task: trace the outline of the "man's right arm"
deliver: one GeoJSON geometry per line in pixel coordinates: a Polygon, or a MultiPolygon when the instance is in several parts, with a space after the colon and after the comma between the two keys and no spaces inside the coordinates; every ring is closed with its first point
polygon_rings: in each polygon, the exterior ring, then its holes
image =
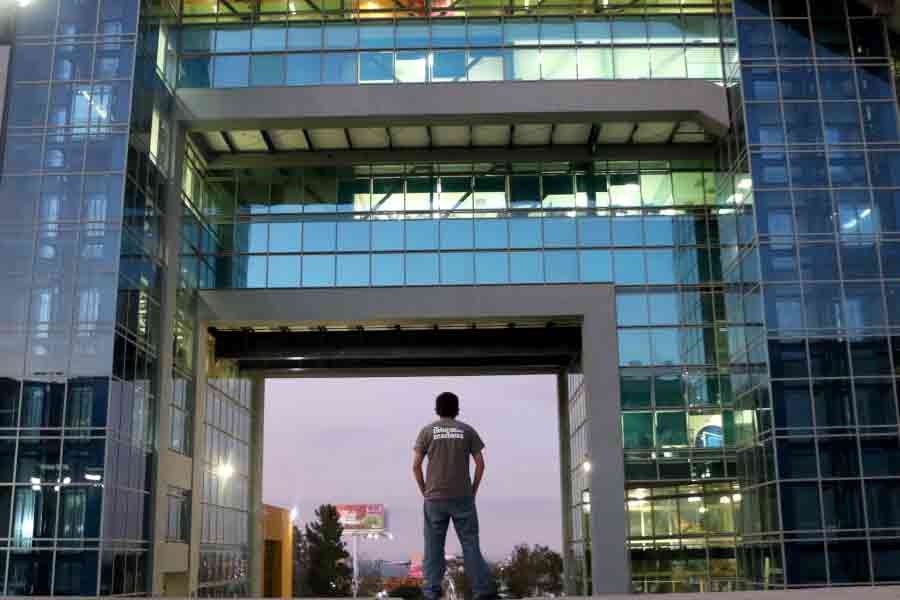
{"type": "Polygon", "coordinates": [[[474,476],[473,487],[473,495],[477,495],[477,493],[483,477],[485,469],[485,463],[483,453],[480,449],[477,453],[473,454],[474,461],[476,466],[474,476]]]}
{"type": "Polygon", "coordinates": [[[418,448],[415,449],[413,468],[413,474],[422,495],[425,496],[426,485],[423,472],[423,466],[424,454],[422,450],[418,448]]]}

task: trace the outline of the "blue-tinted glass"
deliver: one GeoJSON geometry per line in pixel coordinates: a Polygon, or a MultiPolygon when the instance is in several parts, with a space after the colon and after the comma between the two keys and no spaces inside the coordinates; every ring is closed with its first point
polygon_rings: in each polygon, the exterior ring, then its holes
{"type": "Polygon", "coordinates": [[[392,48],[394,45],[394,27],[392,24],[382,25],[366,24],[361,26],[359,31],[360,41],[360,47],[366,49],[373,48],[392,48]]]}
{"type": "Polygon", "coordinates": [[[867,102],[862,105],[863,126],[868,143],[889,142],[895,142],[899,140],[898,134],[897,105],[892,102],[883,103],[867,102]]]}
{"type": "Polygon", "coordinates": [[[882,479],[883,480],[874,479],[865,481],[869,523],[870,528],[887,528],[900,527],[900,480],[882,479]]]}
{"type": "Polygon", "coordinates": [[[364,52],[360,54],[360,82],[367,83],[388,83],[393,82],[394,78],[393,52],[364,52]]]}
{"type": "Polygon", "coordinates": [[[510,255],[510,281],[513,283],[540,283],[544,281],[543,256],[542,252],[533,251],[531,252],[512,252],[510,255]]]}
{"type": "Polygon", "coordinates": [[[351,84],[357,82],[357,63],[356,65],[357,53],[325,53],[323,64],[323,83],[328,84],[351,84]]]}
{"type": "Polygon", "coordinates": [[[891,374],[888,342],[886,338],[878,337],[870,338],[852,338],[850,344],[850,354],[855,376],[882,376],[891,374]]]}
{"type": "Polygon", "coordinates": [[[617,324],[621,326],[637,326],[649,324],[648,307],[646,294],[640,292],[620,291],[616,295],[616,312],[617,324]]]}
{"type": "Polygon", "coordinates": [[[895,278],[900,277],[900,244],[894,241],[888,240],[884,240],[881,245],[882,271],[885,277],[895,278]]]}
{"type": "Polygon", "coordinates": [[[839,285],[833,284],[807,284],[805,287],[806,291],[805,295],[807,327],[814,329],[831,329],[843,326],[844,322],[841,297],[839,285]]]}
{"type": "Polygon", "coordinates": [[[16,31],[17,35],[48,35],[53,32],[56,21],[59,2],[58,0],[45,0],[43,1],[30,3],[29,10],[19,10],[16,16],[16,31]]]}
{"type": "Polygon", "coordinates": [[[215,29],[203,27],[188,27],[181,30],[181,48],[182,52],[208,52],[214,50],[215,29]]]}
{"type": "Polygon", "coordinates": [[[284,50],[286,41],[286,30],[284,26],[280,25],[258,25],[252,29],[252,47],[254,51],[267,51],[284,50]]]}
{"type": "Polygon", "coordinates": [[[353,221],[349,222],[339,222],[337,234],[337,249],[340,251],[368,251],[370,246],[370,233],[369,222],[363,221],[353,221]]]}
{"type": "Polygon", "coordinates": [[[404,256],[401,254],[377,254],[372,256],[372,284],[376,286],[398,286],[403,285],[404,281],[403,260],[404,256]]]}
{"type": "Polygon", "coordinates": [[[846,152],[833,150],[829,155],[829,172],[833,187],[864,187],[868,185],[868,180],[866,170],[865,155],[860,152],[846,152]]]}
{"type": "Polygon", "coordinates": [[[790,155],[790,174],[793,185],[797,187],[826,187],[828,184],[828,171],[826,161],[826,157],[824,152],[792,152],[790,155]]]}
{"type": "Polygon", "coordinates": [[[581,281],[586,283],[603,282],[611,282],[613,278],[610,261],[611,259],[609,251],[603,250],[583,250],[579,252],[580,262],[580,271],[581,281]]]}
{"type": "Polygon", "coordinates": [[[823,99],[856,99],[856,83],[854,77],[854,70],[852,67],[823,65],[819,67],[819,82],[823,99]]]}
{"type": "Polygon", "coordinates": [[[775,20],[774,24],[776,45],[779,56],[786,58],[805,58],[811,56],[811,47],[808,21],[804,20],[775,20]]]}
{"type": "Polygon", "coordinates": [[[884,583],[900,581],[900,543],[892,540],[873,540],[871,544],[872,552],[872,566],[874,574],[874,581],[877,583],[884,583]]]}
{"type": "Polygon", "coordinates": [[[397,46],[400,48],[427,48],[430,43],[430,39],[429,28],[426,23],[420,22],[410,22],[400,21],[397,27],[397,46]]]}
{"type": "Polygon", "coordinates": [[[770,21],[739,21],[737,27],[739,46],[740,56],[758,58],[774,57],[773,35],[770,21]]]}
{"type": "Polygon", "coordinates": [[[875,246],[873,238],[864,238],[862,239],[849,239],[842,241],[839,249],[843,271],[844,279],[860,279],[877,278],[879,269],[875,254],[875,246]]]}
{"type": "Polygon", "coordinates": [[[431,27],[432,43],[432,47],[464,47],[466,44],[466,30],[465,23],[461,21],[455,22],[442,22],[434,21],[431,27]]]}
{"type": "Polygon", "coordinates": [[[288,49],[318,49],[322,47],[322,27],[317,24],[293,24],[288,28],[287,41],[287,45],[288,49]]]}
{"type": "MultiPolygon", "coordinates": [[[[863,469],[865,476],[896,476],[900,473],[900,443],[895,436],[861,438],[863,469]]],[[[885,399],[887,404],[893,409],[892,392],[888,387],[888,395],[885,399]]],[[[887,421],[892,424],[897,418],[893,417],[893,421],[887,421]]]]}
{"type": "Polygon", "coordinates": [[[537,45],[539,41],[539,28],[537,22],[531,22],[511,21],[504,24],[504,37],[506,45],[518,46],[537,45]]]}
{"type": "Polygon", "coordinates": [[[654,329],[651,333],[652,346],[653,352],[653,363],[659,365],[671,365],[686,362],[679,359],[679,329],[654,329]]]}
{"type": "Polygon", "coordinates": [[[220,52],[236,52],[249,51],[251,48],[251,31],[249,28],[241,27],[239,28],[219,28],[216,34],[215,45],[215,51],[220,52]]]}
{"type": "Polygon", "coordinates": [[[261,288],[266,288],[267,257],[263,255],[255,255],[253,256],[244,256],[240,257],[236,264],[238,270],[235,275],[237,279],[238,283],[235,287],[261,288]]]}
{"type": "MultiPolygon", "coordinates": [[[[827,581],[826,559],[827,554],[822,543],[787,543],[785,547],[785,558],[787,565],[786,579],[789,584],[796,585],[823,584],[827,581]]],[[[797,504],[801,504],[797,509],[802,511],[802,498],[795,499],[793,494],[790,499],[792,508],[797,504]]],[[[814,506],[818,512],[818,502],[814,506]]]]}
{"type": "Polygon", "coordinates": [[[784,134],[780,110],[778,104],[747,104],[746,109],[746,116],[748,128],[748,139],[751,144],[761,144],[772,145],[784,143],[784,134]]]}
{"type": "Polygon", "coordinates": [[[649,332],[645,330],[619,330],[617,335],[618,339],[619,355],[619,364],[622,366],[642,366],[651,364],[650,351],[650,339],[649,332]]]}
{"type": "MultiPolygon", "coordinates": [[[[97,578],[99,558],[97,551],[61,550],[56,553],[55,575],[53,582],[55,596],[93,596],[97,594],[97,578]]],[[[93,496],[97,494],[92,488],[64,491],[60,509],[64,512],[71,506],[78,506],[85,516],[87,521],[92,521],[91,516],[97,514],[90,509],[84,499],[84,495],[93,496]],[[67,495],[74,498],[67,501],[67,495]]],[[[76,517],[69,517],[68,522],[65,514],[60,514],[61,529],[74,520],[82,521],[76,517]]],[[[99,498],[95,507],[99,512],[99,498]]],[[[89,536],[84,537],[97,537],[97,535],[89,536]]]]}
{"type": "Polygon", "coordinates": [[[500,284],[509,282],[509,261],[507,253],[503,252],[479,252],[475,254],[475,282],[479,284],[500,284]]]}
{"type": "Polygon", "coordinates": [[[332,222],[307,222],[304,224],[303,237],[303,250],[317,252],[334,250],[336,246],[336,224],[332,222]]]}
{"type": "Polygon", "coordinates": [[[315,54],[291,54],[287,56],[287,75],[286,79],[287,85],[314,85],[321,82],[321,54],[313,53],[315,54]]]}
{"type": "Polygon", "coordinates": [[[573,283],[578,281],[578,260],[576,251],[545,251],[545,258],[546,279],[548,283],[573,283]]]}
{"type": "Polygon", "coordinates": [[[300,287],[300,256],[296,255],[289,255],[287,256],[270,256],[268,268],[268,286],[272,288],[287,287],[300,287]]]}
{"type": "Polygon", "coordinates": [[[620,17],[612,20],[612,29],[613,39],[616,44],[635,44],[646,43],[647,39],[647,30],[646,23],[643,18],[637,17],[620,17]]]}
{"type": "Polygon", "coordinates": [[[648,298],[650,311],[650,324],[678,324],[680,320],[679,317],[679,298],[677,293],[673,292],[661,292],[657,291],[649,294],[648,298]]]}
{"type": "Polygon", "coordinates": [[[437,253],[410,253],[406,255],[406,281],[407,285],[436,285],[439,281],[439,262],[437,253]]]}
{"type": "Polygon", "coordinates": [[[869,152],[869,157],[872,185],[879,187],[896,187],[900,186],[900,153],[896,152],[882,151],[880,152],[869,152]]]}
{"type": "Polygon", "coordinates": [[[786,285],[767,285],[765,289],[766,317],[768,327],[773,330],[794,330],[803,328],[803,307],[800,286],[786,285]]]}
{"type": "Polygon", "coordinates": [[[332,287],[335,283],[335,257],[332,255],[304,255],[302,262],[302,281],[304,287],[332,287]]]}
{"type": "Polygon", "coordinates": [[[404,223],[401,221],[373,221],[372,228],[373,250],[402,250],[404,247],[404,223]]]}
{"type": "Polygon", "coordinates": [[[219,88],[246,87],[249,82],[249,55],[238,55],[230,56],[214,56],[214,76],[213,87],[219,88]]]}
{"type": "Polygon", "coordinates": [[[440,254],[441,281],[443,284],[456,285],[465,285],[474,283],[474,255],[470,252],[453,252],[440,254]]]}
{"type": "Polygon", "coordinates": [[[464,81],[466,78],[466,53],[463,51],[442,51],[433,53],[432,76],[432,81],[464,81]]]}
{"type": "Polygon", "coordinates": [[[473,222],[467,219],[440,220],[440,247],[443,249],[468,249],[473,247],[474,243],[474,239],[473,222]]]}
{"type": "MultiPolygon", "coordinates": [[[[859,458],[856,440],[852,438],[839,438],[829,439],[819,439],[819,448],[820,466],[822,477],[853,477],[859,475],[859,458]]],[[[811,475],[815,478],[815,472],[811,475]]]]}
{"type": "MultiPolygon", "coordinates": [[[[869,583],[870,575],[868,547],[866,541],[853,541],[851,542],[830,542],[828,552],[830,576],[832,584],[851,583],[869,583]]],[[[839,506],[845,510],[849,510],[845,504],[851,502],[851,496],[847,494],[842,489],[835,492],[840,494],[838,501],[844,504],[839,506]]]]}
{"type": "Polygon", "coordinates": [[[212,80],[212,57],[189,58],[182,58],[179,64],[178,86],[186,88],[207,88],[211,86],[212,80]]]}
{"type": "Polygon", "coordinates": [[[98,0],[61,0],[57,31],[58,35],[79,35],[97,32],[98,0]]]}
{"type": "Polygon", "coordinates": [[[677,280],[675,269],[674,255],[672,250],[647,250],[646,253],[648,282],[651,284],[675,284],[677,280]]]}
{"type": "MultiPolygon", "coordinates": [[[[51,54],[52,47],[45,45],[16,45],[13,50],[12,71],[11,79],[15,81],[44,81],[50,79],[51,54]]],[[[57,49],[57,55],[59,58],[61,50],[57,49]]]]}
{"type": "MultiPolygon", "coordinates": [[[[895,396],[890,380],[874,380],[856,379],[854,383],[854,389],[860,425],[894,425],[897,421],[895,396]]],[[[898,350],[896,339],[893,343],[895,354],[898,350]]],[[[893,461],[892,468],[896,468],[900,462],[893,461]]]]}
{"type": "Polygon", "coordinates": [[[775,68],[769,67],[745,67],[742,72],[742,80],[744,93],[746,99],[752,101],[757,100],[776,100],[778,97],[778,82],[775,68]]]}
{"type": "Polygon", "coordinates": [[[888,68],[880,66],[861,66],[855,69],[859,82],[859,92],[861,97],[865,99],[886,99],[894,97],[894,87],[892,83],[892,77],[888,68]]]}
{"type": "Polygon", "coordinates": [[[431,219],[424,219],[420,220],[408,220],[406,223],[406,248],[410,250],[432,250],[438,248],[439,232],[439,222],[431,219]]]}
{"type": "Polygon", "coordinates": [[[769,16],[771,12],[769,4],[769,0],[737,0],[734,4],[734,9],[735,15],[743,17],[762,17],[769,16]]]}
{"type": "Polygon", "coordinates": [[[337,256],[337,286],[350,287],[369,286],[369,254],[348,254],[337,256]]]}
{"type": "Polygon", "coordinates": [[[539,248],[542,244],[541,220],[537,219],[524,219],[513,219],[509,221],[510,229],[510,246],[513,248],[539,248]]]}
{"type": "Polygon", "coordinates": [[[816,99],[818,94],[815,70],[813,66],[798,66],[796,67],[783,67],[780,72],[782,89],[782,95],[785,100],[803,100],[816,99]]]}
{"type": "Polygon", "coordinates": [[[268,248],[268,224],[264,223],[255,222],[251,223],[239,223],[236,228],[236,236],[235,245],[239,252],[246,252],[257,253],[266,252],[268,248]]]}
{"type": "Polygon", "coordinates": [[[789,144],[821,143],[822,136],[819,105],[815,103],[784,103],[784,110],[785,124],[787,132],[787,140],[789,144]]]}
{"type": "Polygon", "coordinates": [[[469,45],[474,46],[501,46],[503,41],[502,27],[499,21],[471,21],[468,25],[468,37],[469,45]]]}
{"type": "Polygon", "coordinates": [[[817,378],[827,377],[831,378],[838,377],[845,377],[849,375],[849,361],[846,343],[842,340],[824,338],[811,340],[809,344],[810,362],[810,372],[812,377],[817,378]]]}
{"type": "Polygon", "coordinates": [[[874,18],[864,19],[855,19],[851,21],[851,37],[853,41],[853,52],[857,59],[884,57],[888,56],[889,52],[885,34],[885,21],[875,16],[874,18]]]}
{"type": "MultiPolygon", "coordinates": [[[[87,80],[91,78],[91,68],[93,60],[94,50],[91,45],[83,44],[74,44],[72,45],[61,45],[56,47],[53,71],[53,78],[57,80],[73,81],[78,80],[87,80]]],[[[126,76],[131,76],[129,71],[126,76]]]]}
{"type": "Polygon", "coordinates": [[[556,20],[546,19],[541,23],[540,34],[540,41],[542,45],[572,45],[575,41],[575,27],[573,22],[569,20],[556,20]]]}
{"type": "Polygon", "coordinates": [[[611,40],[611,29],[609,20],[605,19],[586,19],[579,18],[576,22],[576,39],[579,44],[608,44],[611,40]]]}
{"type": "Polygon", "coordinates": [[[791,236],[794,232],[794,227],[792,205],[789,193],[785,192],[760,192],[754,195],[756,209],[757,227],[758,232],[762,235],[791,236]]]}
{"type": "MultiPolygon", "coordinates": [[[[804,245],[799,248],[800,271],[804,280],[839,280],[837,265],[837,252],[834,244],[829,243],[818,245],[804,245]]],[[[789,279],[795,277],[795,273],[792,271],[785,273],[789,279]]],[[[780,255],[773,252],[776,260],[782,259],[780,255]]],[[[789,261],[794,261],[793,256],[790,256],[789,261]]]]}
{"type": "Polygon", "coordinates": [[[254,86],[274,86],[283,85],[285,81],[285,61],[284,56],[278,55],[262,55],[258,56],[252,56],[251,67],[251,75],[250,84],[254,86]]]}
{"type": "Polygon", "coordinates": [[[299,223],[288,223],[276,222],[269,225],[269,250],[272,252],[300,252],[300,247],[301,229],[299,223]]]}
{"type": "Polygon", "coordinates": [[[774,409],[775,427],[813,427],[813,421],[809,386],[807,381],[800,382],[772,382],[772,405],[774,409]]]}
{"type": "Polygon", "coordinates": [[[606,217],[583,217],[578,219],[579,233],[579,243],[583,246],[605,246],[610,244],[610,219],[606,217]]]}
{"type": "Polygon", "coordinates": [[[640,246],[643,242],[643,237],[642,220],[640,216],[618,216],[612,219],[613,237],[613,243],[617,246],[640,246]]]}
{"type": "MultiPolygon", "coordinates": [[[[782,484],[782,517],[785,530],[816,530],[821,529],[820,509],[818,490],[815,483],[782,484]]],[[[813,444],[801,446],[802,442],[793,442],[792,447],[785,444],[787,452],[797,454],[796,461],[802,461],[803,465],[798,473],[811,473],[811,477],[815,477],[815,457],[813,444]],[[806,455],[806,451],[811,448],[813,453],[811,458],[806,455]]],[[[787,464],[794,462],[795,458],[782,459],[781,462],[787,464]]],[[[795,471],[791,470],[792,476],[795,471]]]]}
{"type": "Polygon", "coordinates": [[[492,249],[500,248],[505,249],[508,245],[508,238],[507,221],[498,219],[475,219],[475,244],[477,248],[492,249]]]}
{"type": "Polygon", "coordinates": [[[684,41],[684,23],[681,17],[651,16],[647,20],[650,44],[678,44],[684,41]]]}
{"type": "Polygon", "coordinates": [[[859,119],[859,109],[857,103],[824,103],[823,108],[823,115],[825,127],[825,141],[829,144],[852,143],[860,143],[862,138],[859,119]]]}
{"type": "Polygon", "coordinates": [[[788,171],[785,160],[785,154],[778,152],[766,152],[762,153],[753,153],[751,161],[754,185],[756,189],[776,187],[786,187],[788,183],[788,171]]]}
{"type": "Polygon", "coordinates": [[[132,73],[134,49],[133,46],[117,44],[105,44],[97,47],[94,63],[94,80],[111,79],[125,79],[130,78],[132,73]]]}
{"type": "Polygon", "coordinates": [[[539,176],[525,175],[527,176],[510,176],[510,208],[516,209],[533,208],[538,208],[540,204],[539,176]]]}
{"type": "Polygon", "coordinates": [[[829,194],[825,191],[795,191],[793,194],[799,234],[810,234],[825,233],[830,234],[834,233],[833,212],[829,194]]]}
{"type": "Polygon", "coordinates": [[[325,25],[324,34],[324,47],[331,49],[349,49],[357,47],[358,39],[358,29],[355,24],[347,23],[329,23],[325,25]]]}
{"type": "Polygon", "coordinates": [[[853,329],[880,327],[884,326],[885,316],[883,310],[881,285],[874,283],[847,283],[845,286],[847,327],[853,329]]]}
{"type": "Polygon", "coordinates": [[[12,87],[10,93],[9,126],[34,127],[44,126],[47,115],[48,95],[48,86],[44,84],[31,85],[17,84],[12,87]]]}
{"type": "Polygon", "coordinates": [[[544,243],[545,247],[566,247],[575,246],[576,242],[576,223],[575,219],[569,218],[545,218],[543,222],[544,236],[544,243]]]}
{"type": "Polygon", "coordinates": [[[614,254],[615,282],[620,285],[637,285],[646,283],[646,276],[643,252],[639,250],[617,250],[614,254]]]}

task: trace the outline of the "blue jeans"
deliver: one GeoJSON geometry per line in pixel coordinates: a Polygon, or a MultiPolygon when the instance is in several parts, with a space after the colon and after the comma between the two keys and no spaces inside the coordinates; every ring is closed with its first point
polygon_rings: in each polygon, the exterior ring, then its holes
{"type": "Polygon", "coordinates": [[[449,524],[452,521],[463,551],[465,573],[475,597],[490,597],[494,595],[492,580],[488,566],[481,553],[479,539],[479,528],[477,512],[474,497],[461,497],[452,499],[424,500],[424,530],[425,552],[423,567],[425,582],[424,594],[427,599],[432,600],[442,596],[442,582],[446,571],[445,554],[445,544],[449,524]]]}

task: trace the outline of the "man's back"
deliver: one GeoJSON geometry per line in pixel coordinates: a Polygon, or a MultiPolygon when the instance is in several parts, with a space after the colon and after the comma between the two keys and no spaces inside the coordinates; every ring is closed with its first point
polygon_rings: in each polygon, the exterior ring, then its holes
{"type": "Polygon", "coordinates": [[[470,475],[470,457],[483,449],[484,445],[478,433],[469,425],[459,420],[448,418],[441,418],[422,429],[417,438],[415,448],[428,458],[425,495],[425,499],[442,499],[468,497],[473,495],[472,483],[470,475]]]}

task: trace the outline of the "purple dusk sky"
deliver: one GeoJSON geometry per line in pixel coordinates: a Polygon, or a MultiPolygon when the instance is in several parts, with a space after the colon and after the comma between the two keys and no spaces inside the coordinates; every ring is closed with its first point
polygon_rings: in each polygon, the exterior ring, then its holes
{"type": "MultiPolygon", "coordinates": [[[[412,449],[417,432],[434,418],[433,399],[440,391],[453,391],[460,396],[461,410],[460,419],[474,426],[485,440],[486,476],[478,498],[483,553],[492,561],[506,556],[516,543],[543,544],[559,551],[561,542],[558,444],[555,376],[496,376],[488,377],[337,379],[268,380],[265,388],[263,502],[298,509],[301,523],[312,519],[315,508],[324,503],[384,503],[387,507],[388,528],[396,536],[394,541],[361,542],[361,553],[371,558],[406,560],[422,550],[421,500],[411,473],[412,449]]],[[[449,532],[447,549],[451,554],[460,552],[454,532],[449,532]]]]}

